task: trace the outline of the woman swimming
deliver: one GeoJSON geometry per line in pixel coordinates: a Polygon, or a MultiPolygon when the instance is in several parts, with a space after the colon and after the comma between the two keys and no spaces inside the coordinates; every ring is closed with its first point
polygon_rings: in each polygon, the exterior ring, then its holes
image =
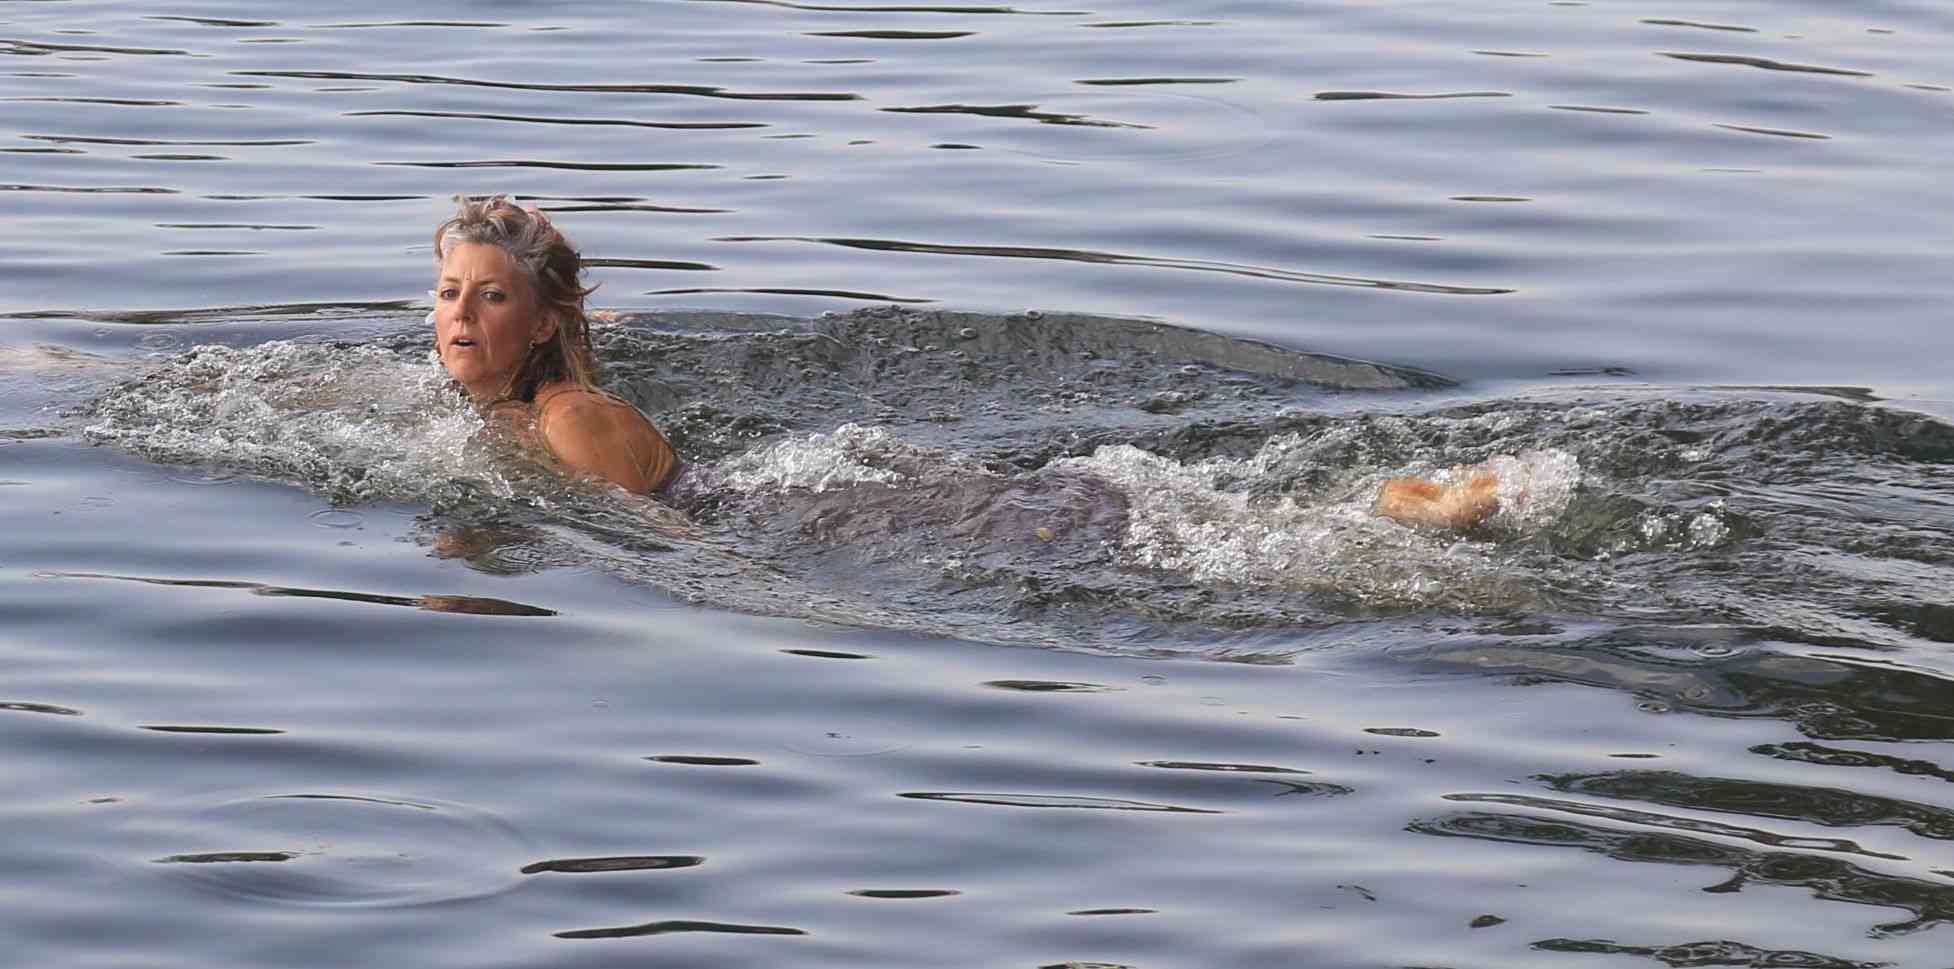
{"type": "Polygon", "coordinates": [[[439,269],[434,289],[435,309],[429,315],[441,364],[488,417],[536,443],[571,471],[600,478],[642,495],[657,491],[671,481],[680,466],[676,454],[659,430],[635,407],[597,388],[584,300],[592,289],[580,285],[581,255],[538,209],[522,209],[504,195],[474,201],[463,196],[457,213],[436,230],[434,242],[439,269]]]}
{"type": "MultiPolygon", "coordinates": [[[[661,433],[635,407],[597,388],[584,300],[591,290],[579,284],[582,257],[542,211],[517,207],[506,195],[473,201],[463,196],[457,213],[435,232],[435,249],[439,264],[432,321],[440,362],[486,414],[535,442],[568,469],[607,480],[635,493],[648,494],[666,486],[678,471],[678,457],[661,433]]],[[[1498,510],[1497,478],[1487,469],[1470,469],[1457,484],[1407,477],[1386,481],[1373,508],[1377,514],[1410,524],[1464,531],[1482,524],[1498,510]]]]}

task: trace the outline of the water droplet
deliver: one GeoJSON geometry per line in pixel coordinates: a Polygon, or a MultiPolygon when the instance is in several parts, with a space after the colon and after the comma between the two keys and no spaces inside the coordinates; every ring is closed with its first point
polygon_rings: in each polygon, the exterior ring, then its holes
{"type": "Polygon", "coordinates": [[[796,753],[828,757],[857,757],[878,755],[895,751],[908,746],[907,742],[891,739],[892,730],[885,724],[866,721],[824,730],[788,741],[783,746],[796,753]]]}

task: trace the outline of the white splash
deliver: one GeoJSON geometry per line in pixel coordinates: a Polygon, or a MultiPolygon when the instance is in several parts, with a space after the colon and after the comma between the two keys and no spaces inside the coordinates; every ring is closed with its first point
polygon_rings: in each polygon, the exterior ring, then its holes
{"type": "Polygon", "coordinates": [[[304,484],[346,500],[422,500],[464,484],[507,498],[514,489],[483,451],[483,420],[454,393],[440,368],[408,360],[383,348],[275,341],[244,349],[215,346],[198,347],[115,389],[100,400],[84,433],[93,441],[117,445],[166,463],[210,464],[304,484]]]}
{"type": "MultiPolygon", "coordinates": [[[[1091,455],[1057,463],[1111,481],[1127,498],[1129,518],[1121,552],[1129,566],[1179,572],[1201,582],[1313,589],[1376,604],[1436,604],[1493,605],[1511,594],[1514,583],[1500,563],[1497,543],[1414,529],[1372,514],[1377,487],[1389,475],[1373,467],[1353,467],[1319,495],[1259,494],[1257,484],[1275,487],[1316,456],[1347,451],[1343,429],[1308,437],[1287,434],[1270,440],[1255,454],[1243,459],[1217,458],[1186,464],[1127,445],[1101,447],[1091,455]]],[[[1480,466],[1499,475],[1501,506],[1494,528],[1525,532],[1548,525],[1566,508],[1580,479],[1578,461],[1563,452],[1531,452],[1494,459],[1480,466]]]]}
{"type": "Polygon", "coordinates": [[[727,459],[703,471],[711,484],[746,492],[801,489],[818,492],[855,484],[899,485],[912,482],[933,471],[951,471],[962,463],[954,456],[913,445],[882,427],[846,423],[829,432],[789,438],[727,459]]]}

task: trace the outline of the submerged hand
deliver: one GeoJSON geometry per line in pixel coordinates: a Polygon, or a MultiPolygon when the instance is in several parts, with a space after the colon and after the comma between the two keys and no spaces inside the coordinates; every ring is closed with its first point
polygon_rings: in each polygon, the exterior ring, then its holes
{"type": "Polygon", "coordinates": [[[1405,477],[1391,479],[1381,488],[1374,510],[1377,514],[1410,524],[1433,526],[1463,531],[1479,525],[1499,510],[1500,504],[1497,494],[1498,478],[1490,472],[1476,471],[1462,483],[1444,484],[1423,478],[1405,477]]]}

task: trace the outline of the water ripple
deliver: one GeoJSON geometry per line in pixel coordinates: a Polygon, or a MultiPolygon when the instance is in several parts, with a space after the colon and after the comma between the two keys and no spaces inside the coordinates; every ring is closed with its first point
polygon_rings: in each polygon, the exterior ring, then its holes
{"type": "Polygon", "coordinates": [[[82,716],[82,711],[76,709],[48,704],[16,701],[0,702],[0,711],[8,711],[37,713],[62,716],[82,716]]]}
{"type": "Polygon", "coordinates": [[[986,117],[1028,120],[1043,124],[1106,128],[1121,128],[1151,131],[1152,126],[1138,123],[1096,119],[1080,114],[1039,110],[1036,104],[973,105],[959,103],[903,107],[885,107],[877,110],[891,113],[912,114],[956,114],[986,117]]]}
{"type": "Polygon", "coordinates": [[[704,864],[705,857],[689,855],[656,855],[553,859],[527,864],[520,869],[521,874],[556,873],[597,873],[625,871],[665,870],[694,867],[704,864]]]}
{"type": "Polygon", "coordinates": [[[1708,940],[1649,946],[1623,944],[1604,939],[1582,940],[1566,938],[1550,938],[1533,943],[1532,948],[1542,951],[1573,954],[1635,955],[1653,959],[1673,967],[1724,966],[1770,967],[1774,969],[1884,969],[1895,964],[1887,961],[1856,961],[1804,950],[1767,949],[1730,940],[1708,940]]]}
{"type": "Polygon", "coordinates": [[[1655,828],[1677,830],[1744,840],[1779,848],[1793,848],[1889,860],[1907,860],[1904,856],[1865,849],[1848,839],[1794,837],[1754,828],[1654,812],[1582,803],[1568,800],[1527,795],[1458,793],[1444,795],[1444,800],[1475,803],[1490,803],[1532,808],[1579,816],[1598,818],[1655,828]]]}
{"type": "Polygon", "coordinates": [[[146,20],[185,22],[203,26],[239,28],[246,27],[280,27],[282,22],[228,19],[175,15],[147,15],[142,18],[146,20]]]}
{"type": "Polygon", "coordinates": [[[772,101],[861,101],[861,95],[849,93],[793,92],[741,92],[715,86],[664,84],[549,84],[494,81],[421,74],[372,74],[325,71],[258,70],[230,72],[234,76],[375,81],[417,85],[450,85],[482,88],[556,92],[663,94],[735,100],[772,101]]]}
{"type": "Polygon", "coordinates": [[[286,730],[268,728],[225,726],[187,725],[140,725],[138,729],[167,733],[207,734],[212,735],[241,735],[248,736],[285,734],[286,730]]]}
{"type": "Polygon", "coordinates": [[[1380,100],[1427,100],[1481,98],[1498,98],[1511,97],[1510,92],[1482,91],[1418,94],[1375,91],[1322,91],[1313,96],[1315,100],[1325,101],[1380,100]]]}
{"type": "Polygon", "coordinates": [[[371,163],[378,166],[432,168],[442,169],[513,168],[528,168],[604,172],[649,172],[715,170],[724,167],[716,164],[682,163],[605,163],[531,160],[466,160],[462,161],[376,161],[371,163]]]}
{"type": "Polygon", "coordinates": [[[342,117],[406,117],[481,120],[537,124],[579,126],[619,126],[669,130],[730,130],[764,128],[771,126],[758,122],[654,122],[637,120],[500,114],[473,112],[418,110],[372,110],[342,113],[342,117]]]}
{"type": "Polygon", "coordinates": [[[23,139],[45,141],[58,144],[88,144],[134,146],[235,146],[258,147],[299,146],[316,144],[315,140],[305,139],[217,140],[180,140],[29,134],[20,134],[23,139]]]}
{"type": "Polygon", "coordinates": [[[193,54],[189,51],[174,49],[138,48],[67,44],[59,44],[0,38],[0,55],[12,54],[29,56],[60,52],[82,52],[166,56],[208,56],[193,54]]]}
{"type": "Polygon", "coordinates": [[[1757,29],[1741,26],[1720,24],[1672,19],[1643,19],[1640,23],[1650,25],[1684,27],[1730,32],[1756,33],[1757,29]]]}
{"type": "Polygon", "coordinates": [[[897,795],[902,798],[985,805],[1047,809],[1068,809],[1220,815],[1221,811],[1140,801],[1086,796],[963,792],[906,792],[897,795]]]}
{"type": "Polygon", "coordinates": [[[316,907],[395,907],[484,896],[512,889],[517,883],[508,858],[523,851],[523,839],[496,816],[467,806],[424,799],[344,793],[322,794],[303,793],[240,798],[209,805],[147,812],[144,820],[174,839],[193,837],[247,842],[251,847],[170,853],[154,859],[199,887],[248,901],[316,907]]]}
{"type": "Polygon", "coordinates": [[[799,928],[694,920],[664,920],[630,926],[554,932],[555,937],[565,939],[605,939],[639,937],[683,933],[709,933],[751,935],[801,936],[809,934],[799,928]]]}
{"type": "Polygon", "coordinates": [[[1316,273],[1200,260],[1142,256],[1084,250],[1030,247],[955,245],[879,239],[776,236],[731,236],[714,239],[719,242],[789,242],[812,243],[867,250],[926,254],[1050,260],[1113,265],[1127,265],[1217,273],[1317,285],[1352,287],[1448,295],[1498,295],[1516,292],[1513,288],[1461,286],[1316,273]]]}
{"type": "Polygon", "coordinates": [[[1911,919],[1874,926],[1874,937],[1889,937],[1921,931],[1954,922],[1954,896],[1940,880],[1879,873],[1837,858],[1780,851],[1758,851],[1721,844],[1712,840],[1660,832],[1624,832],[1566,820],[1483,813],[1466,813],[1413,822],[1407,829],[1421,834],[1515,844],[1576,848],[1624,861],[1673,865],[1726,867],[1732,872],[1725,881],[1701,889],[1712,894],[1736,892],[1753,883],[1807,888],[1816,898],[1862,905],[1899,908],[1913,914],[1911,919]]]}
{"type": "Polygon", "coordinates": [[[816,12],[932,14],[987,15],[1035,15],[1072,16],[1083,15],[1081,11],[1032,11],[1009,7],[989,6],[905,5],[846,5],[805,3],[788,0],[693,0],[693,2],[731,3],[761,5],[816,12]]]}
{"type": "Polygon", "coordinates": [[[1857,77],[1873,77],[1871,73],[1853,70],[1782,62],[1763,58],[1735,55],[1663,52],[1662,56],[1690,62],[1747,66],[1766,70],[1857,77]]]}
{"type": "Polygon", "coordinates": [[[129,194],[172,195],[179,194],[178,190],[168,188],[140,186],[66,186],[0,183],[0,192],[30,192],[84,194],[129,194]]]}
{"type": "Polygon", "coordinates": [[[852,30],[848,31],[810,32],[804,36],[888,40],[948,40],[975,36],[975,32],[967,31],[870,30],[852,30]]]}
{"type": "Polygon", "coordinates": [[[1823,134],[1783,129],[1724,123],[1715,123],[1714,127],[1746,133],[1786,138],[1814,140],[1830,140],[1831,136],[1823,134]]]}
{"type": "Polygon", "coordinates": [[[111,580],[162,586],[238,590],[261,596],[321,599],[381,605],[404,606],[440,612],[519,617],[545,617],[558,615],[557,611],[501,599],[474,596],[435,594],[416,596],[389,595],[339,590],[298,588],[231,580],[176,579],[73,572],[40,572],[37,577],[64,579],[111,580]]]}
{"type": "Polygon", "coordinates": [[[75,96],[15,96],[0,99],[7,102],[69,103],[140,107],[168,107],[183,106],[185,102],[169,100],[75,96]]]}
{"type": "Polygon", "coordinates": [[[364,22],[325,24],[317,25],[314,29],[354,29],[377,28],[427,27],[464,28],[507,28],[512,24],[495,22],[443,21],[394,21],[392,22],[364,22]]]}

